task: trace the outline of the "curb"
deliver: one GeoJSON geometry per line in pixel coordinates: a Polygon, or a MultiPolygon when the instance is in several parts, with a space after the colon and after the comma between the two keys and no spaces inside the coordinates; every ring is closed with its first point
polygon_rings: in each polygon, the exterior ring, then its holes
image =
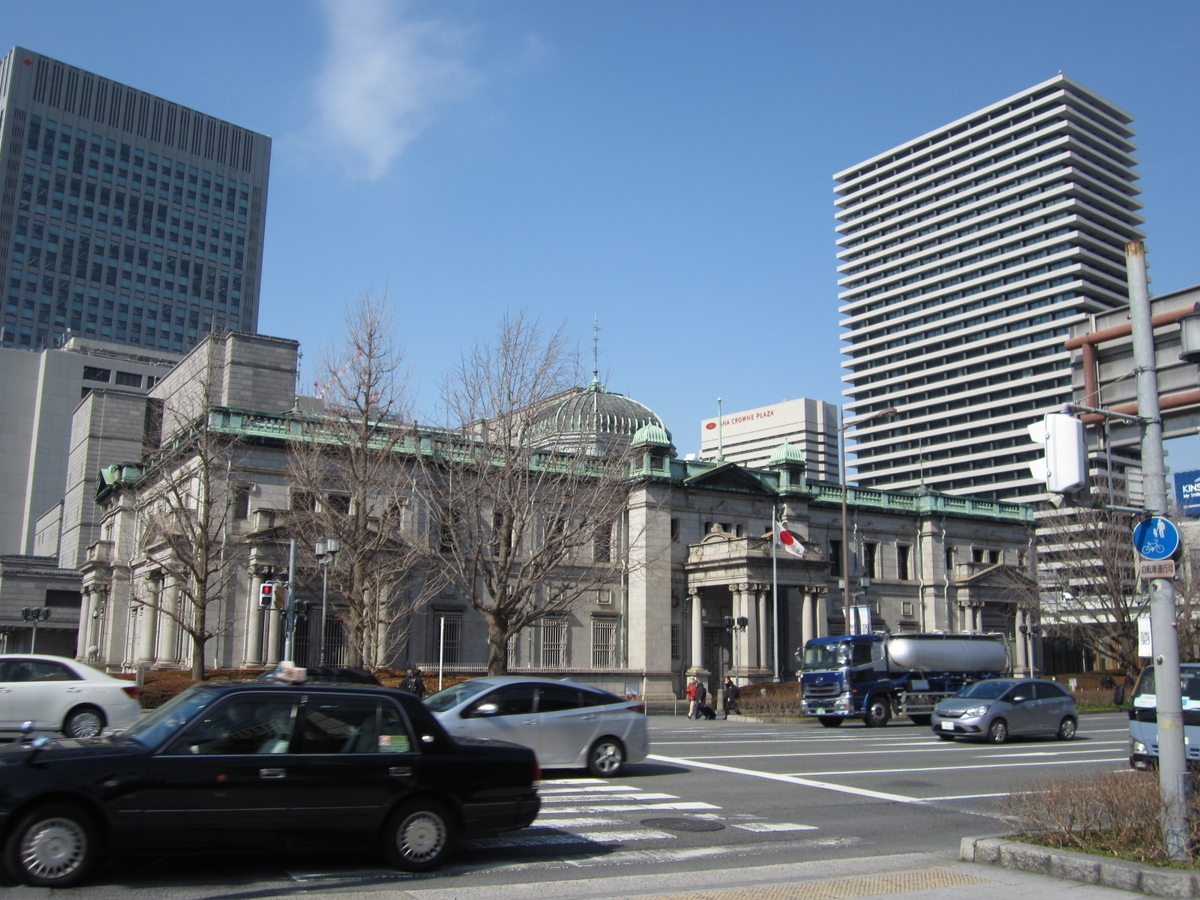
{"type": "Polygon", "coordinates": [[[960,842],[960,856],[964,861],[987,864],[1084,883],[1167,898],[1200,898],[1200,874],[1189,871],[1162,868],[1133,862],[1094,856],[1067,850],[1041,847],[1001,838],[977,838],[965,837],[960,842]]]}

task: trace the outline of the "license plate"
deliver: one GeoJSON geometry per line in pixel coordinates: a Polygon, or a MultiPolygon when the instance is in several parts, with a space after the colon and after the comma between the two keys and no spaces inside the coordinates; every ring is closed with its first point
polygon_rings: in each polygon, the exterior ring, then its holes
{"type": "Polygon", "coordinates": [[[828,715],[828,709],[815,709],[813,715],[828,715]]]}
{"type": "Polygon", "coordinates": [[[941,729],[945,731],[953,731],[955,726],[953,722],[943,721],[941,724],[941,729]]]}

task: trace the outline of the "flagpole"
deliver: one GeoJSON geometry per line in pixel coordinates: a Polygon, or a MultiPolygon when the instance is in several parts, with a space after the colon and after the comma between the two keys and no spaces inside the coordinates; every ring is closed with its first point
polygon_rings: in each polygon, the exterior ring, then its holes
{"type": "Polygon", "coordinates": [[[773,646],[774,682],[781,683],[781,676],[779,652],[780,639],[779,632],[779,594],[777,568],[777,547],[779,535],[778,507],[776,503],[773,507],[773,524],[771,545],[772,579],[773,626],[771,630],[773,646]]]}

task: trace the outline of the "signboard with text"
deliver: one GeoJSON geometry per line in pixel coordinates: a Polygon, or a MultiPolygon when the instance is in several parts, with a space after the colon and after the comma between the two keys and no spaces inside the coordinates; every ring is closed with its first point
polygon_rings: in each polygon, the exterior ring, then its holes
{"type": "Polygon", "coordinates": [[[1200,517],[1200,471],[1193,471],[1175,473],[1174,478],[1176,499],[1180,515],[1188,517],[1200,517]]]}

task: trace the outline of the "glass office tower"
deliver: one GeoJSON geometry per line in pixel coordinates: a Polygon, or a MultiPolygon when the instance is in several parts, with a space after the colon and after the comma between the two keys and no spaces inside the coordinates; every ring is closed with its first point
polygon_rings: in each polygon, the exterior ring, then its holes
{"type": "Polygon", "coordinates": [[[211,331],[256,331],[271,142],[268,137],[16,46],[0,63],[0,171],[4,176],[0,207],[0,292],[3,298],[0,346],[34,349],[60,346],[69,335],[182,354],[211,331]]]}

